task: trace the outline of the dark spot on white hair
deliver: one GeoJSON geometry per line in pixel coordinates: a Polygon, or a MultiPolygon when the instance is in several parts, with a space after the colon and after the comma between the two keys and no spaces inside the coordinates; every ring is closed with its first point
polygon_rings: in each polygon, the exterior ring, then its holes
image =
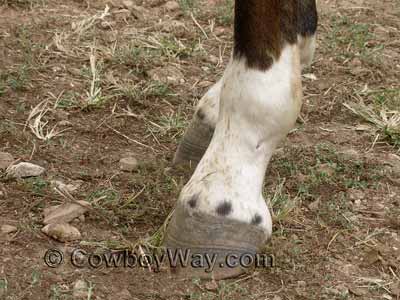
{"type": "Polygon", "coordinates": [[[198,118],[203,121],[205,118],[205,114],[203,110],[204,109],[199,109],[196,114],[197,114],[198,118]]]}
{"type": "Polygon", "coordinates": [[[188,203],[190,207],[191,208],[193,209],[194,208],[198,205],[197,204],[199,198],[199,194],[194,194],[196,195],[193,195],[189,201],[188,202],[188,203]]]}
{"type": "Polygon", "coordinates": [[[262,220],[262,217],[257,213],[252,217],[251,224],[253,225],[257,225],[261,224],[262,220]]]}
{"type": "Polygon", "coordinates": [[[223,202],[218,205],[216,210],[217,214],[221,216],[225,216],[229,215],[232,211],[232,205],[229,201],[225,200],[223,202]]]}

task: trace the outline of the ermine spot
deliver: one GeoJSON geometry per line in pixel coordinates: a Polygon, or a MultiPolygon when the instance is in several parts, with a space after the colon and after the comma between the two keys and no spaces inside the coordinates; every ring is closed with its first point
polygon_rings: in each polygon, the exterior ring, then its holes
{"type": "Polygon", "coordinates": [[[226,200],[223,201],[223,202],[219,204],[216,210],[217,214],[221,216],[226,216],[230,214],[232,210],[232,204],[226,200]]]}
{"type": "Polygon", "coordinates": [[[259,214],[255,214],[252,219],[251,222],[252,225],[258,225],[262,222],[262,218],[259,214]]]}
{"type": "Polygon", "coordinates": [[[205,116],[205,115],[202,109],[200,109],[197,111],[197,115],[200,120],[204,120],[205,116]]]}
{"type": "Polygon", "coordinates": [[[196,207],[199,196],[200,195],[196,194],[194,195],[193,195],[191,199],[188,202],[189,205],[192,209],[196,207]]]}

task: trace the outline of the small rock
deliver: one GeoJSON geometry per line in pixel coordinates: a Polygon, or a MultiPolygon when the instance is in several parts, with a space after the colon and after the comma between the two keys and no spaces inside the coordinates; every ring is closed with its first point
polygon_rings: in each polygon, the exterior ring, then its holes
{"type": "Polygon", "coordinates": [[[362,63],[360,59],[359,58],[355,58],[350,62],[350,66],[355,67],[361,67],[362,65],[362,63]]]}
{"type": "Polygon", "coordinates": [[[321,80],[316,81],[315,86],[321,91],[323,91],[329,89],[332,85],[332,81],[325,79],[319,79],[321,80]]]}
{"type": "Polygon", "coordinates": [[[308,74],[304,74],[301,76],[312,81],[316,81],[318,79],[315,74],[311,73],[306,73],[308,74]]]}
{"type": "Polygon", "coordinates": [[[69,115],[69,113],[64,110],[56,110],[54,114],[55,114],[55,118],[61,121],[66,121],[68,119],[69,115]]]}
{"type": "Polygon", "coordinates": [[[116,22],[114,21],[103,21],[100,23],[100,27],[103,29],[107,30],[111,29],[116,26],[116,22]]]}
{"type": "Polygon", "coordinates": [[[312,211],[314,211],[318,209],[319,208],[320,200],[321,199],[318,199],[308,205],[308,208],[312,211]]]}
{"type": "Polygon", "coordinates": [[[370,266],[376,263],[377,262],[382,261],[382,258],[378,250],[374,249],[370,249],[367,253],[366,252],[363,258],[363,266],[370,266]]]}
{"type": "Polygon", "coordinates": [[[198,87],[202,88],[206,88],[209,87],[214,84],[213,82],[209,81],[201,81],[200,83],[199,81],[198,87]]]}
{"type": "MultiPolygon", "coordinates": [[[[364,192],[360,190],[354,189],[349,189],[347,192],[349,199],[355,202],[355,201],[359,200],[363,200],[365,196],[364,192]]],[[[362,203],[358,202],[358,206],[362,203]]]]}
{"type": "Polygon", "coordinates": [[[372,128],[370,125],[366,124],[360,124],[356,126],[353,128],[357,131],[365,131],[369,132],[373,129],[372,128]]]}
{"type": "Polygon", "coordinates": [[[211,280],[213,281],[210,281],[205,284],[205,288],[209,291],[214,291],[218,290],[218,284],[215,280],[211,280]]]}
{"type": "Polygon", "coordinates": [[[81,234],[78,229],[66,223],[51,223],[53,224],[49,224],[42,228],[42,232],[51,237],[61,242],[65,242],[77,240],[81,239],[81,234]]]}
{"type": "Polygon", "coordinates": [[[367,72],[367,69],[366,69],[362,67],[355,67],[351,69],[350,68],[350,73],[356,76],[360,75],[367,72]]]}
{"type": "Polygon", "coordinates": [[[177,67],[173,66],[169,66],[165,67],[159,67],[151,70],[147,72],[148,76],[150,76],[152,80],[157,81],[159,81],[165,83],[180,83],[180,80],[184,78],[183,74],[177,67]]]}
{"type": "Polygon", "coordinates": [[[346,150],[339,151],[338,154],[342,156],[345,160],[350,160],[354,161],[354,160],[358,161],[362,161],[363,159],[364,154],[360,152],[355,149],[344,149],[346,150]]]}
{"type": "Polygon", "coordinates": [[[126,7],[124,8],[131,10],[134,6],[135,8],[135,3],[131,0],[123,0],[122,3],[123,7],[126,7]]]}
{"type": "Polygon", "coordinates": [[[321,164],[318,168],[319,172],[324,174],[328,176],[333,176],[335,173],[335,169],[336,165],[335,164],[331,165],[332,164],[324,163],[326,164],[321,164]]]}
{"type": "Polygon", "coordinates": [[[216,27],[214,30],[214,34],[217,36],[221,36],[226,33],[224,32],[226,31],[224,27],[216,27]]]}
{"type": "Polygon", "coordinates": [[[78,280],[74,283],[73,292],[73,297],[75,300],[82,299],[88,299],[88,295],[89,289],[88,284],[83,280],[78,280]]]}
{"type": "Polygon", "coordinates": [[[347,276],[353,276],[358,273],[360,272],[357,266],[352,264],[346,263],[348,264],[338,264],[338,271],[346,275],[347,276]]]}
{"type": "Polygon", "coordinates": [[[297,284],[298,287],[301,288],[306,288],[307,285],[305,281],[298,281],[297,284]]]}
{"type": "Polygon", "coordinates": [[[373,32],[375,37],[377,37],[378,40],[384,41],[390,39],[391,35],[390,36],[390,31],[384,27],[380,25],[377,25],[373,32]]]}
{"type": "Polygon", "coordinates": [[[367,292],[365,289],[357,287],[352,287],[348,290],[351,291],[349,292],[357,296],[362,297],[360,296],[364,296],[368,293],[367,292]]]}
{"type": "Polygon", "coordinates": [[[14,159],[12,155],[8,153],[4,152],[0,152],[0,170],[5,169],[6,169],[13,163],[14,159]]]}
{"type": "Polygon", "coordinates": [[[136,158],[132,157],[125,157],[127,158],[123,158],[119,161],[120,165],[120,168],[122,171],[131,172],[138,168],[138,162],[136,158]]]}
{"type": "Polygon", "coordinates": [[[43,213],[44,216],[47,216],[57,209],[57,208],[61,206],[59,205],[54,205],[56,206],[52,206],[50,207],[44,208],[43,213]]]}
{"type": "Polygon", "coordinates": [[[73,221],[72,219],[72,223],[75,224],[83,223],[85,221],[85,217],[86,216],[83,215],[79,216],[80,217],[74,219],[73,221]]]}
{"type": "Polygon", "coordinates": [[[67,120],[63,120],[59,122],[58,123],[59,126],[67,127],[71,127],[73,125],[72,122],[71,122],[67,120]]]}
{"type": "Polygon", "coordinates": [[[393,167],[393,171],[396,173],[400,174],[400,156],[397,155],[393,153],[389,153],[385,159],[385,163],[388,164],[393,167]]]}
{"type": "Polygon", "coordinates": [[[184,23],[180,21],[176,20],[166,20],[166,21],[159,23],[155,26],[158,30],[165,32],[172,33],[178,37],[183,37],[187,31],[187,29],[184,23]]]}
{"type": "Polygon", "coordinates": [[[67,203],[45,210],[45,217],[43,223],[47,225],[54,223],[67,223],[82,215],[90,208],[90,204],[87,202],[82,200],[77,203],[67,203]]]}
{"type": "Polygon", "coordinates": [[[39,176],[45,172],[45,169],[42,167],[31,163],[25,162],[20,162],[22,163],[8,167],[7,172],[7,176],[15,178],[21,178],[34,177],[39,176]]]}
{"type": "Polygon", "coordinates": [[[133,6],[130,10],[132,15],[137,19],[140,20],[144,20],[148,14],[148,12],[144,7],[138,6],[133,6]]]}
{"type": "Polygon", "coordinates": [[[395,282],[390,285],[391,295],[392,293],[392,295],[400,298],[400,282],[395,282]]]}
{"type": "Polygon", "coordinates": [[[51,185],[55,187],[53,188],[57,188],[62,191],[65,191],[72,194],[73,193],[77,190],[78,190],[82,182],[80,181],[76,181],[75,184],[66,184],[61,181],[55,180],[53,181],[51,181],[51,185]]]}
{"type": "Polygon", "coordinates": [[[123,6],[123,5],[120,1],[114,0],[106,0],[104,4],[106,5],[106,3],[109,7],[114,8],[122,8],[123,6]]]}
{"type": "Polygon", "coordinates": [[[276,294],[272,300],[281,300],[283,299],[279,296],[277,295],[276,294]]]}
{"type": "Polygon", "coordinates": [[[117,293],[117,294],[112,297],[112,299],[127,300],[132,300],[132,296],[130,292],[128,291],[130,290],[124,289],[122,291],[117,293]]]}
{"type": "Polygon", "coordinates": [[[118,21],[125,21],[129,19],[131,15],[131,11],[127,9],[121,9],[119,10],[114,12],[115,19],[118,21]]]}
{"type": "Polygon", "coordinates": [[[172,11],[179,9],[180,7],[179,3],[175,1],[169,1],[167,2],[166,2],[164,6],[167,10],[172,11]]]}
{"type": "Polygon", "coordinates": [[[128,150],[129,151],[124,151],[120,156],[124,158],[132,157],[136,157],[136,153],[128,150]]]}
{"type": "Polygon", "coordinates": [[[209,55],[208,57],[208,61],[215,65],[219,63],[219,58],[217,58],[217,57],[213,55],[209,55]]]}
{"type": "Polygon", "coordinates": [[[8,234],[16,232],[18,230],[17,227],[10,225],[3,225],[1,226],[1,230],[4,234],[8,234]]]}
{"type": "Polygon", "coordinates": [[[345,298],[345,296],[349,295],[349,289],[345,284],[341,284],[337,286],[336,285],[336,289],[340,291],[340,295],[344,298],[345,298]]]}
{"type": "Polygon", "coordinates": [[[333,288],[325,288],[326,293],[329,294],[337,296],[341,296],[341,292],[337,289],[333,288]]]}

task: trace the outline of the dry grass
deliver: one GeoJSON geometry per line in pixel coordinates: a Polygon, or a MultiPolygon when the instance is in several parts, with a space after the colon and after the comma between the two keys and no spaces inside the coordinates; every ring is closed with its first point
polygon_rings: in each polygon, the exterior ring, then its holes
{"type": "Polygon", "coordinates": [[[397,146],[400,146],[400,111],[396,110],[387,110],[386,108],[382,108],[378,109],[372,105],[368,106],[362,102],[358,103],[351,102],[347,103],[344,103],[344,106],[354,113],[375,126],[379,132],[389,139],[391,142],[397,146]]]}
{"type": "Polygon", "coordinates": [[[69,129],[65,129],[61,130],[57,128],[57,125],[55,125],[49,129],[49,120],[46,120],[46,114],[47,114],[55,109],[55,107],[51,108],[49,107],[50,103],[49,100],[44,100],[34,107],[30,113],[26,122],[25,127],[28,126],[33,134],[40,140],[47,141],[63,134],[62,133],[69,129]]]}

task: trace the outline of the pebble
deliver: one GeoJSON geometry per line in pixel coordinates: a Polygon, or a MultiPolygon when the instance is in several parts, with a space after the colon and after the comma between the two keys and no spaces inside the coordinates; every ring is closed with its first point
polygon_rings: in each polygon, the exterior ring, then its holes
{"type": "Polygon", "coordinates": [[[211,280],[213,281],[210,281],[205,284],[205,288],[209,291],[214,291],[218,290],[218,284],[215,280],[211,280]]]}
{"type": "Polygon", "coordinates": [[[158,67],[147,72],[148,76],[152,78],[151,79],[155,81],[159,81],[165,83],[180,83],[182,79],[183,80],[184,80],[184,76],[183,74],[177,67],[173,66],[169,66],[165,67],[158,67]]]}
{"type": "Polygon", "coordinates": [[[342,156],[345,160],[362,160],[362,154],[358,151],[354,149],[346,149],[337,153],[342,156]]]}
{"type": "Polygon", "coordinates": [[[360,296],[364,296],[368,293],[367,292],[365,289],[357,287],[351,287],[349,290],[351,293],[357,296],[362,297],[360,296]]]}
{"type": "Polygon", "coordinates": [[[51,223],[53,224],[49,224],[42,228],[42,232],[51,237],[61,242],[65,242],[77,240],[81,239],[81,234],[78,229],[66,223],[51,223]]]}
{"type": "Polygon", "coordinates": [[[225,34],[225,28],[223,27],[216,27],[214,30],[214,34],[217,36],[223,36],[221,35],[225,34]]]}
{"type": "Polygon", "coordinates": [[[390,285],[391,294],[394,296],[399,297],[400,299],[400,281],[396,282],[395,282],[390,285]]]}
{"type": "Polygon", "coordinates": [[[123,0],[122,2],[123,6],[127,9],[131,9],[130,10],[134,8],[135,7],[135,3],[131,0],[123,0]]]}
{"type": "Polygon", "coordinates": [[[396,173],[400,175],[400,156],[397,155],[393,153],[389,153],[386,159],[386,163],[392,166],[393,168],[394,173],[396,173]]]}
{"type": "Polygon", "coordinates": [[[21,178],[34,177],[39,176],[45,172],[45,170],[43,167],[30,163],[26,162],[22,162],[15,165],[11,166],[7,169],[7,176],[15,178],[21,178]]]}
{"type": "Polygon", "coordinates": [[[206,88],[211,86],[212,84],[213,86],[213,82],[209,81],[201,81],[197,86],[201,88],[206,88]]]}
{"type": "Polygon", "coordinates": [[[0,170],[4,169],[4,171],[8,167],[13,163],[14,159],[12,155],[6,152],[0,152],[0,170]]]}
{"type": "Polygon", "coordinates": [[[308,208],[312,211],[316,211],[319,207],[320,203],[320,199],[318,199],[314,201],[308,205],[308,208]]]}
{"type": "MultiPolygon", "coordinates": [[[[104,21],[100,23],[100,27],[107,30],[111,29],[116,26],[116,22],[114,21],[104,21]]],[[[65,125],[68,126],[72,126],[72,122],[71,125],[65,125]]],[[[60,125],[61,127],[61,124],[60,125]]]]}
{"type": "Polygon", "coordinates": [[[298,281],[297,284],[299,288],[305,288],[307,285],[305,281],[298,281]]]}
{"type": "Polygon", "coordinates": [[[57,125],[65,127],[69,127],[73,126],[72,122],[71,122],[67,120],[63,120],[57,123],[59,124],[57,125]]]}
{"type": "Polygon", "coordinates": [[[10,225],[5,224],[7,225],[2,225],[1,228],[2,233],[7,234],[13,233],[17,231],[18,230],[17,227],[10,225]]]}
{"type": "Polygon", "coordinates": [[[144,7],[140,6],[132,6],[134,7],[130,8],[131,13],[136,19],[140,20],[144,20],[149,13],[144,7]]]}
{"type": "Polygon", "coordinates": [[[318,168],[318,170],[319,172],[324,174],[330,177],[334,175],[335,173],[336,164],[330,165],[332,164],[324,163],[326,164],[321,164],[318,168]]]}
{"type": "Polygon", "coordinates": [[[119,161],[120,167],[120,168],[122,171],[131,172],[138,168],[138,162],[136,158],[132,157],[125,157],[127,158],[123,158],[119,161]]]}
{"type": "Polygon", "coordinates": [[[114,12],[114,16],[117,21],[124,21],[128,19],[131,15],[131,11],[127,9],[121,9],[119,10],[114,12]]]}
{"type": "Polygon", "coordinates": [[[169,1],[167,2],[166,2],[164,6],[167,10],[172,11],[179,9],[180,7],[179,3],[175,1],[169,1]]]}
{"type": "Polygon", "coordinates": [[[176,20],[166,20],[166,21],[156,24],[156,28],[164,32],[172,33],[178,37],[182,37],[184,36],[187,29],[184,23],[180,21],[176,20]]]}
{"type": "Polygon", "coordinates": [[[45,217],[43,223],[47,225],[54,223],[67,223],[79,217],[85,213],[88,209],[90,207],[90,203],[82,200],[75,203],[67,203],[57,206],[48,208],[44,211],[45,217]]]}
{"type": "Polygon", "coordinates": [[[130,292],[128,291],[130,290],[124,289],[122,291],[117,293],[113,298],[112,296],[112,299],[127,300],[132,300],[132,296],[130,292]]]}
{"type": "Polygon", "coordinates": [[[54,181],[51,181],[51,185],[55,187],[53,188],[58,188],[59,190],[69,192],[67,193],[72,193],[79,189],[82,183],[82,181],[77,181],[73,184],[66,184],[61,181],[56,180],[52,180],[54,181]]]}
{"type": "Polygon", "coordinates": [[[347,192],[347,194],[350,200],[355,201],[353,202],[357,201],[356,205],[359,206],[361,205],[361,200],[363,200],[365,196],[364,192],[360,190],[354,189],[349,189],[347,192]]]}
{"type": "Polygon", "coordinates": [[[89,289],[88,285],[86,282],[86,281],[79,279],[74,283],[73,292],[73,298],[77,300],[80,299],[88,299],[88,295],[89,289]]]}

